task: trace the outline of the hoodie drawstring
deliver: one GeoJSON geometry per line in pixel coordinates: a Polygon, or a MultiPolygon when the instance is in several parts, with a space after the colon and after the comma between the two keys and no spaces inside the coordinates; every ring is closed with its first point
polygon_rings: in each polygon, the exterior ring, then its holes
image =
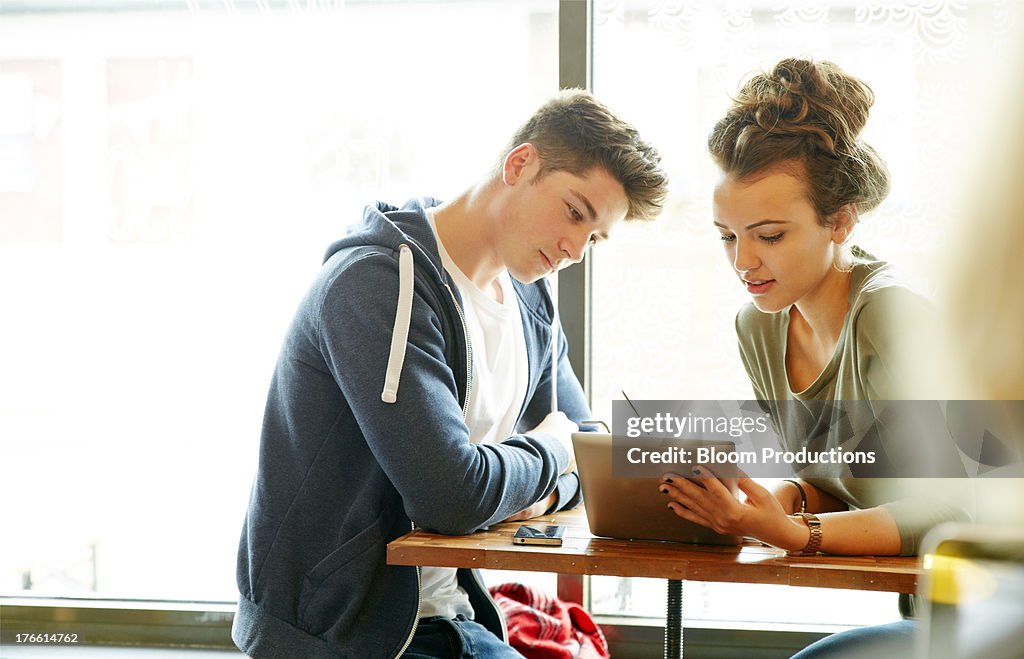
{"type": "Polygon", "coordinates": [[[411,320],[414,277],[414,268],[412,250],[404,243],[400,245],[399,266],[399,293],[384,386],[381,396],[383,402],[390,404],[396,403],[400,377],[406,353],[406,347],[411,320]]]}

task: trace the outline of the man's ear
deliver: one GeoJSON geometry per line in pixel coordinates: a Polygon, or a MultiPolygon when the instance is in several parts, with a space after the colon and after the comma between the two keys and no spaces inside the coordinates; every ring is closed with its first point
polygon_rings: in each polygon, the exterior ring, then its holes
{"type": "Polygon", "coordinates": [[[523,143],[510,151],[505,158],[502,167],[502,180],[507,185],[515,185],[523,176],[524,172],[528,166],[537,161],[538,155],[536,148],[531,143],[523,143]]]}
{"type": "Polygon", "coordinates": [[[855,204],[845,204],[829,217],[829,223],[832,228],[832,241],[837,244],[844,244],[852,233],[853,229],[859,218],[855,204]]]}

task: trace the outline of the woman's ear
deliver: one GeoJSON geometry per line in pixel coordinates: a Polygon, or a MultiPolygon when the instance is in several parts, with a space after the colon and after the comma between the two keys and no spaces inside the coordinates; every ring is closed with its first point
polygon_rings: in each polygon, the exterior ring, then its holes
{"type": "Polygon", "coordinates": [[[842,245],[848,240],[858,219],[857,209],[855,205],[851,203],[845,204],[829,217],[829,223],[832,228],[832,242],[842,245]]]}

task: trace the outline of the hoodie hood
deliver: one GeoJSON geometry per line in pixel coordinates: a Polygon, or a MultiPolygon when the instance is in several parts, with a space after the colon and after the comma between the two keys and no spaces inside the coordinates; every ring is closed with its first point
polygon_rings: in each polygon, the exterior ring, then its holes
{"type": "MultiPolygon", "coordinates": [[[[375,206],[367,206],[364,211],[363,220],[350,235],[331,244],[324,257],[325,263],[338,253],[349,248],[371,246],[379,246],[399,253],[399,290],[389,356],[381,398],[384,403],[392,404],[396,403],[402,368],[405,360],[408,337],[411,321],[416,260],[449,289],[457,308],[461,302],[453,286],[449,284],[441,259],[434,234],[429,224],[423,221],[427,209],[439,206],[441,202],[433,198],[426,197],[410,200],[400,208],[378,201],[375,206]]],[[[467,344],[467,360],[471,365],[471,353],[467,344]]]]}
{"type": "MultiPolygon", "coordinates": [[[[467,370],[466,374],[467,390],[471,389],[472,353],[462,316],[460,293],[443,266],[434,232],[426,220],[427,210],[439,206],[442,202],[432,197],[413,198],[400,207],[380,201],[365,208],[362,221],[349,235],[333,243],[325,253],[325,263],[335,258],[344,258],[341,253],[368,247],[382,249],[397,255],[399,270],[399,293],[391,339],[391,348],[381,400],[394,404],[405,355],[412,312],[414,281],[432,281],[438,288],[439,297],[451,300],[455,321],[462,331],[457,343],[463,347],[467,370]]],[[[555,318],[555,309],[545,281],[524,284],[512,278],[522,310],[532,320],[550,327],[555,318]]]]}
{"type": "Polygon", "coordinates": [[[421,221],[428,209],[440,206],[442,202],[432,197],[422,197],[409,200],[401,208],[378,200],[374,206],[365,207],[361,223],[353,227],[349,235],[332,243],[328,248],[324,256],[324,263],[337,252],[352,247],[376,245],[398,251],[403,243],[407,245],[433,265],[439,277],[444,270],[436,244],[435,236],[429,225],[421,221]]]}

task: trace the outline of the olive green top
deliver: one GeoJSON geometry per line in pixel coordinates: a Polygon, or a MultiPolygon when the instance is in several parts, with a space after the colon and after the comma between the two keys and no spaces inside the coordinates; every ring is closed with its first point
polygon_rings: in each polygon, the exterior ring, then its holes
{"type": "MultiPolygon", "coordinates": [[[[806,437],[839,432],[838,425],[809,427],[807,410],[791,402],[780,406],[779,401],[857,400],[880,401],[908,398],[909,371],[902,360],[906,353],[899,344],[915,336],[911,328],[934,315],[932,303],[903,284],[890,266],[855,247],[855,262],[851,275],[848,309],[834,354],[820,375],[805,390],[796,392],[791,389],[785,364],[790,308],[774,313],[764,313],[749,303],[737,314],[736,327],[741,357],[757,397],[769,415],[786,451],[798,451],[807,441],[806,437]]],[[[849,505],[852,510],[884,506],[895,519],[901,536],[901,555],[916,555],[923,535],[934,525],[946,520],[963,520],[969,518],[957,494],[963,489],[948,479],[845,478],[811,476],[806,481],[849,505]]],[[[844,438],[830,435],[825,443],[830,447],[839,446],[844,438]]],[[[816,468],[810,467],[800,475],[814,474],[816,468]]]]}

